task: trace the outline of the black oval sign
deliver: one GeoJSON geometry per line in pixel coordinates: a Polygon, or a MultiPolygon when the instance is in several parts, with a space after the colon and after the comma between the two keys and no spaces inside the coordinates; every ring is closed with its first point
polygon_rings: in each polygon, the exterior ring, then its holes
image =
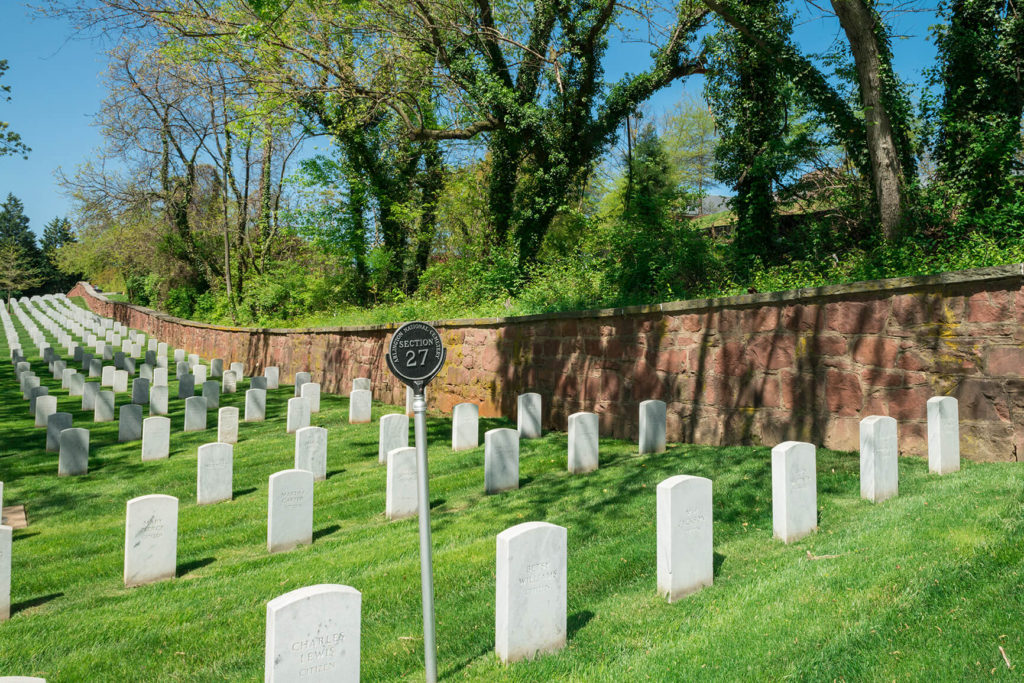
{"type": "Polygon", "coordinates": [[[423,322],[408,322],[399,327],[391,338],[387,360],[388,367],[401,381],[419,391],[436,376],[445,362],[446,354],[440,335],[431,325],[423,322]]]}

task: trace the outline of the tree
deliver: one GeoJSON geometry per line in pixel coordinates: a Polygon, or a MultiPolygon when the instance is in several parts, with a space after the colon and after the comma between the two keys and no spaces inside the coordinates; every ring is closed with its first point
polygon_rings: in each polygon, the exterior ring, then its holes
{"type": "Polygon", "coordinates": [[[941,103],[938,111],[939,133],[935,151],[939,177],[960,193],[968,210],[977,214],[1011,196],[1014,190],[1014,179],[1024,168],[1021,162],[1022,140],[1021,121],[1024,114],[1024,11],[1008,0],[953,0],[940,6],[940,13],[949,23],[936,29],[935,37],[938,50],[938,65],[931,77],[932,84],[941,88],[941,103]]]}
{"type": "Polygon", "coordinates": [[[65,245],[76,241],[70,222],[66,217],[56,217],[44,226],[43,236],[40,245],[43,258],[46,264],[47,278],[46,288],[52,292],[68,292],[80,278],[80,272],[65,273],[61,271],[58,258],[58,251],[65,245]]]}
{"type": "MultiPolygon", "coordinates": [[[[0,157],[11,155],[21,155],[24,159],[28,159],[28,154],[31,150],[22,140],[19,134],[9,129],[9,122],[0,121],[0,157]]],[[[0,85],[0,100],[5,101],[11,101],[10,92],[12,88],[8,85],[0,85]]],[[[0,59],[0,79],[9,68],[8,63],[6,59],[0,59]]]]}
{"type": "Polygon", "coordinates": [[[5,292],[5,299],[9,301],[14,294],[30,290],[42,284],[45,279],[37,262],[29,251],[16,239],[5,237],[0,239],[0,291],[5,292]]]}
{"type": "Polygon", "coordinates": [[[21,247],[25,257],[31,259],[35,265],[39,265],[40,252],[36,242],[36,238],[29,226],[29,219],[24,213],[24,204],[15,196],[9,193],[4,201],[0,205],[0,241],[13,241],[21,247]]]}
{"type": "Polygon", "coordinates": [[[719,136],[714,115],[710,107],[702,100],[690,98],[679,103],[666,115],[663,125],[662,141],[679,185],[694,193],[697,197],[697,213],[702,213],[702,199],[707,196],[709,188],[714,181],[715,150],[719,136]]]}

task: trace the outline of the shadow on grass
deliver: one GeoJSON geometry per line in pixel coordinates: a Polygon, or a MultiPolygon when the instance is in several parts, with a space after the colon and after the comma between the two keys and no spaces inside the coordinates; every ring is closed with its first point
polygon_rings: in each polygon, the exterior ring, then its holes
{"type": "Polygon", "coordinates": [[[211,564],[216,560],[212,557],[207,557],[177,565],[177,571],[176,576],[179,578],[184,576],[194,571],[202,568],[211,564]]]}
{"type": "Polygon", "coordinates": [[[313,532],[312,538],[314,542],[321,538],[325,537],[332,534],[336,532],[340,529],[340,525],[331,525],[313,532]]]}
{"type": "Polygon", "coordinates": [[[62,591],[41,596],[20,602],[12,604],[10,611],[12,615],[22,611],[30,609],[47,603],[65,595],[62,591]]]}
{"type": "Polygon", "coordinates": [[[326,474],[326,479],[329,479],[336,475],[346,472],[345,468],[335,470],[331,471],[326,474]]]}
{"type": "Polygon", "coordinates": [[[720,570],[725,561],[726,557],[720,553],[714,551],[713,556],[713,574],[714,578],[719,576],[720,570]]]}
{"type": "Polygon", "coordinates": [[[586,626],[595,616],[594,612],[587,610],[582,610],[569,616],[567,620],[567,639],[572,639],[579,630],[586,626]]]}
{"type": "Polygon", "coordinates": [[[249,487],[251,488],[240,489],[233,492],[233,498],[239,498],[248,495],[257,491],[257,487],[249,487]]]}

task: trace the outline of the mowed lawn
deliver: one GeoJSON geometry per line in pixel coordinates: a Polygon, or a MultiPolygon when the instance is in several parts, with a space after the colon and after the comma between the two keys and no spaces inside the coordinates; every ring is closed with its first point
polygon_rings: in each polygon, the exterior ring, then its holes
{"type": "MultiPolygon", "coordinates": [[[[788,547],[771,538],[770,451],[767,447],[718,448],[671,443],[667,453],[637,457],[635,444],[602,439],[600,471],[578,477],[566,473],[567,435],[555,432],[521,444],[521,489],[493,496],[483,494],[483,448],[453,454],[448,416],[429,418],[431,492],[440,675],[444,679],[539,681],[728,680],[954,680],[1019,676],[1024,660],[1024,465],[968,463],[956,475],[932,476],[921,458],[900,459],[900,497],[876,506],[860,500],[858,455],[818,450],[820,532],[788,547]],[[516,523],[549,521],[568,528],[568,645],[562,652],[508,666],[494,656],[495,535],[516,523]],[[701,475],[714,480],[715,585],[670,606],[656,595],[655,488],[675,473],[701,475]]],[[[315,484],[313,545],[273,556],[265,551],[268,476],[293,465],[294,437],[285,433],[285,407],[293,387],[268,392],[268,421],[241,425],[234,453],[234,501],[208,506],[196,506],[196,448],[217,438],[214,412],[206,432],[183,434],[183,401],[171,399],[172,445],[169,460],[142,463],[139,442],[117,444],[117,422],[95,425],[37,359],[31,358],[35,371],[78,425],[92,430],[88,476],[57,478],[57,454],[44,453],[45,430],[35,429],[16,385],[7,348],[0,337],[0,467],[5,505],[26,504],[30,527],[14,532],[12,618],[0,626],[0,675],[37,675],[52,681],[258,680],[263,676],[266,602],[288,591],[317,583],[344,583],[362,591],[362,680],[423,680],[417,521],[385,521],[385,468],[377,464],[377,419],[399,407],[375,404],[372,425],[347,425],[347,398],[325,395],[312,424],[328,427],[328,480],[315,484]],[[122,587],[125,505],[133,497],[154,493],[179,497],[178,579],[131,589],[122,587]]],[[[222,396],[222,405],[244,406],[245,380],[236,394],[222,396]]],[[[512,423],[482,419],[481,431],[512,423]]],[[[27,354],[35,351],[20,328],[27,354]]]]}

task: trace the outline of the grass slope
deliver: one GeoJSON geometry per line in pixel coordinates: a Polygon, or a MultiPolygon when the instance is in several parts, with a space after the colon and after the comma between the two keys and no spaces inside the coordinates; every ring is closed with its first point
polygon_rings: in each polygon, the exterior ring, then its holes
{"type": "MultiPolygon", "coordinates": [[[[664,454],[639,457],[630,443],[602,439],[601,470],[582,477],[565,473],[566,435],[558,432],[521,444],[521,490],[493,496],[483,495],[482,450],[450,452],[450,420],[434,415],[429,424],[440,672],[443,679],[536,681],[711,680],[761,679],[946,680],[1017,675],[1005,666],[999,646],[1019,668],[1023,663],[1024,469],[1011,464],[966,464],[959,474],[929,477],[922,459],[901,460],[900,497],[877,506],[859,500],[857,455],[818,450],[820,532],[788,547],[771,539],[769,449],[674,445],[664,454]],[[514,524],[541,519],[568,527],[569,641],[563,652],[506,667],[493,656],[495,535],[514,524]],[[679,472],[709,477],[714,481],[716,585],[670,606],[655,595],[655,486],[679,472]]],[[[291,387],[268,393],[268,422],[242,425],[235,450],[234,501],[201,508],[195,504],[196,448],[216,438],[214,415],[206,432],[183,434],[183,402],[172,399],[172,454],[166,461],[141,463],[139,443],[117,444],[117,422],[95,425],[50,377],[42,360],[32,358],[35,371],[78,425],[92,429],[89,475],[57,479],[55,454],[44,453],[45,430],[34,429],[7,360],[0,360],[0,478],[5,484],[5,505],[26,503],[31,526],[14,534],[12,619],[0,625],[0,675],[41,675],[52,681],[260,679],[263,668],[265,605],[270,599],[301,586],[335,581],[363,591],[362,672],[363,680],[423,680],[416,519],[388,523],[384,518],[385,469],[377,464],[377,417],[401,409],[375,404],[373,425],[347,425],[347,399],[327,395],[312,423],[329,428],[328,480],[315,485],[314,544],[289,553],[266,554],[267,477],[293,465],[293,437],[285,433],[284,414],[291,387]],[[178,579],[133,589],[122,585],[125,502],[151,492],[180,498],[178,579]]],[[[244,384],[221,405],[244,405],[244,384]]],[[[482,420],[481,430],[510,425],[506,420],[482,420]]]]}

